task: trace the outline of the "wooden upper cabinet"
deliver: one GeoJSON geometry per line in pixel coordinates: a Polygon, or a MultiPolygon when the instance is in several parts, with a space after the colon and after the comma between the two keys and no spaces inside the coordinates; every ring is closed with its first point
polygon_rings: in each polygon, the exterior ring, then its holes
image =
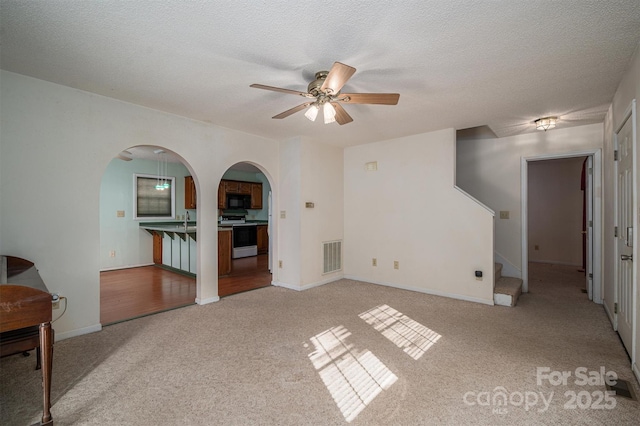
{"type": "Polygon", "coordinates": [[[218,192],[218,208],[221,209],[225,209],[226,207],[226,195],[225,182],[226,181],[222,180],[219,185],[218,192]]]}
{"type": "Polygon", "coordinates": [[[262,183],[250,183],[251,203],[251,209],[263,209],[262,194],[262,183]]]}
{"type": "Polygon", "coordinates": [[[226,193],[235,194],[239,193],[239,182],[235,181],[223,181],[225,186],[225,189],[226,193]]]}
{"type": "Polygon", "coordinates": [[[218,190],[218,208],[223,209],[227,208],[226,203],[226,198],[227,194],[232,194],[251,195],[251,209],[263,209],[262,192],[262,188],[263,184],[258,182],[247,182],[239,181],[221,180],[218,190]]]}
{"type": "Polygon", "coordinates": [[[254,184],[247,182],[239,182],[239,186],[238,193],[240,194],[247,195],[251,195],[252,193],[252,185],[254,184]]]}
{"type": "Polygon", "coordinates": [[[185,196],[185,209],[196,209],[197,203],[196,187],[192,176],[185,176],[185,188],[184,192],[185,196]]]}

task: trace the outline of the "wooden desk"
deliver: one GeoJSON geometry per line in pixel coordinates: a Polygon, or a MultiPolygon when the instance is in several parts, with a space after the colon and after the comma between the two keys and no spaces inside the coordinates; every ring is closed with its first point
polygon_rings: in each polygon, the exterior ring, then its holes
{"type": "Polygon", "coordinates": [[[12,351],[8,346],[13,345],[13,350],[19,350],[24,345],[28,345],[31,338],[30,329],[36,325],[39,329],[39,344],[41,357],[43,394],[43,413],[40,425],[53,425],[53,421],[50,411],[50,401],[53,342],[51,323],[52,317],[52,303],[51,296],[39,275],[33,263],[23,259],[9,256],[0,256],[0,333],[11,333],[12,338],[0,340],[0,347],[8,351],[12,351]]]}

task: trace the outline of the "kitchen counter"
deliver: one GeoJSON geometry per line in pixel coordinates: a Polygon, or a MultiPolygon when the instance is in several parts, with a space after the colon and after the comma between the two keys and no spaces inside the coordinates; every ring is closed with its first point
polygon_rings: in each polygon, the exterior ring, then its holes
{"type": "Polygon", "coordinates": [[[193,233],[197,232],[197,222],[188,222],[185,230],[184,222],[147,222],[145,223],[140,223],[139,226],[141,228],[150,231],[158,231],[180,233],[193,233]]]}

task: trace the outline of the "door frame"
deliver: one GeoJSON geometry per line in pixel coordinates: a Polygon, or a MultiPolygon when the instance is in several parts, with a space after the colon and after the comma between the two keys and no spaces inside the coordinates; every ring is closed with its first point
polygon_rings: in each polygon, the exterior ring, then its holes
{"type": "Polygon", "coordinates": [[[593,185],[592,189],[593,209],[593,227],[592,231],[593,241],[593,256],[591,260],[593,272],[592,286],[593,290],[593,302],[602,304],[602,201],[602,149],[593,149],[595,150],[578,151],[559,154],[548,154],[525,157],[521,157],[521,236],[522,246],[521,251],[523,292],[528,292],[528,162],[578,157],[593,157],[593,185]]]}
{"type": "MultiPolygon", "coordinates": [[[[637,160],[638,156],[636,99],[633,99],[625,112],[622,119],[613,132],[613,141],[614,149],[618,150],[618,135],[628,120],[631,120],[632,126],[632,147],[633,151],[632,164],[632,222],[634,226],[632,252],[634,260],[632,268],[632,307],[631,334],[632,338],[630,355],[633,368],[636,364],[637,355],[636,351],[637,343],[636,339],[637,335],[638,317],[638,307],[636,302],[638,297],[638,268],[637,264],[638,246],[639,239],[637,229],[639,224],[638,205],[638,167],[637,160]]],[[[614,160],[614,185],[613,189],[614,219],[614,226],[618,226],[618,162],[614,160]]],[[[619,303],[618,261],[619,253],[617,241],[615,241],[614,248],[614,275],[613,279],[614,291],[614,302],[619,303]]],[[[613,312],[614,324],[614,330],[618,331],[618,318],[617,313],[613,312]]]]}

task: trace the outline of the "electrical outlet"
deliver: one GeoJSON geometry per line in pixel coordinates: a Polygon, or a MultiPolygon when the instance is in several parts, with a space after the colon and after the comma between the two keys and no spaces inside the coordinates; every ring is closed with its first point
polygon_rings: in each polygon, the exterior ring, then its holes
{"type": "Polygon", "coordinates": [[[394,269],[399,269],[399,261],[394,261],[394,269]]]}
{"type": "Polygon", "coordinates": [[[500,211],[500,219],[509,219],[509,211],[500,211]]]}
{"type": "Polygon", "coordinates": [[[372,266],[375,266],[373,267],[377,266],[377,260],[376,258],[372,258],[372,266]]]}
{"type": "Polygon", "coordinates": [[[116,253],[115,250],[111,250],[109,253],[109,257],[114,258],[116,257],[116,253]]]}
{"type": "Polygon", "coordinates": [[[125,217],[125,211],[123,210],[117,210],[117,217],[121,218],[124,217],[125,217]]]}
{"type": "Polygon", "coordinates": [[[279,268],[282,268],[283,266],[283,261],[281,260],[278,261],[279,268]]]}
{"type": "Polygon", "coordinates": [[[281,219],[285,219],[286,217],[286,211],[280,211],[280,217],[281,219]]]}
{"type": "Polygon", "coordinates": [[[53,301],[52,304],[52,309],[59,309],[59,303],[60,303],[58,299],[57,301],[53,301]]]}

